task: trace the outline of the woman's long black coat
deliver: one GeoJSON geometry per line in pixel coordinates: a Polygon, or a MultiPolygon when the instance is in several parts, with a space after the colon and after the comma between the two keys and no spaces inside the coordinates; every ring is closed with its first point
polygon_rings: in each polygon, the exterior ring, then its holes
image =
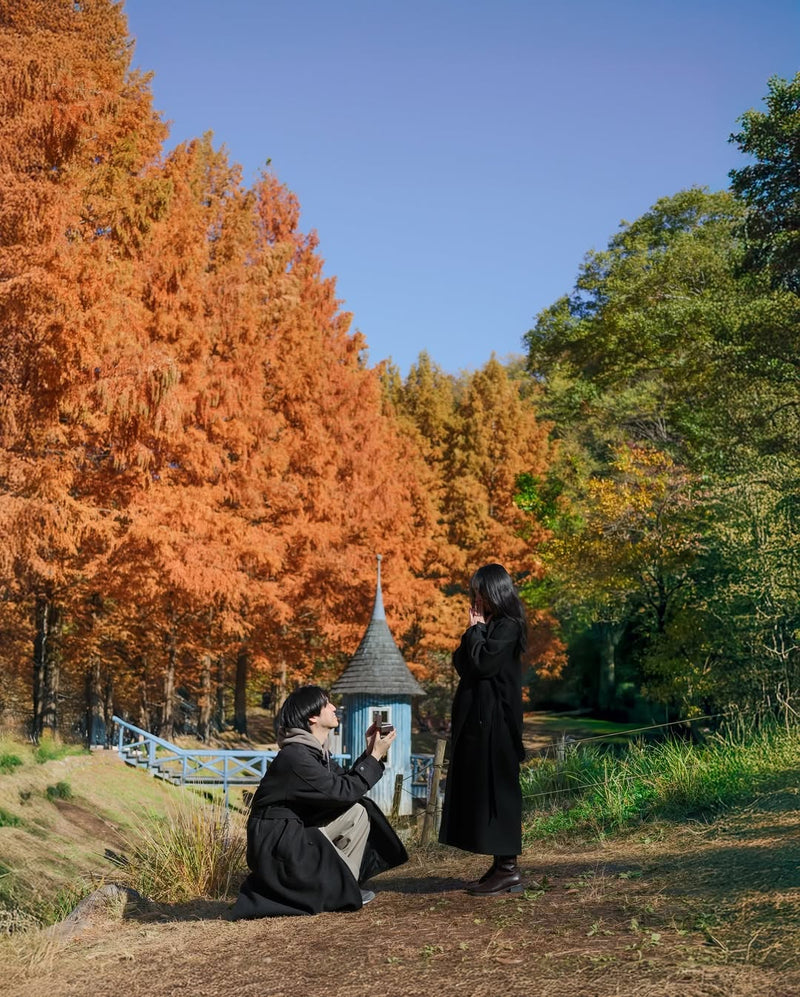
{"type": "Polygon", "coordinates": [[[378,807],[364,795],[382,777],[383,765],[368,753],[358,758],[349,773],[309,745],[293,743],[283,747],[269,767],[255,794],[247,827],[247,863],[250,870],[230,915],[231,919],[307,914],[336,910],[355,910],[363,906],[359,883],[384,870],[402,864],[408,858],[405,848],[378,807]],[[365,806],[370,818],[370,831],[358,881],[319,828],[358,802],[365,806]]]}
{"type": "Polygon", "coordinates": [[[439,840],[443,843],[480,854],[515,856],[521,852],[521,793],[519,779],[519,764],[523,760],[521,668],[519,653],[520,625],[510,618],[502,617],[485,624],[477,624],[468,628],[453,656],[453,664],[460,677],[452,707],[451,748],[439,840]]]}

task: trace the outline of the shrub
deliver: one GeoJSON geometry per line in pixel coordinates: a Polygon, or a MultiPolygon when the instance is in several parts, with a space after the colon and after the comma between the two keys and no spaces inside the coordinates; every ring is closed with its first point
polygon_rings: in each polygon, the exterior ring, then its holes
{"type": "Polygon", "coordinates": [[[46,788],[46,797],[51,801],[58,799],[68,800],[72,798],[72,791],[69,783],[60,780],[59,782],[46,788]]]}
{"type": "Polygon", "coordinates": [[[188,801],[167,818],[151,818],[134,829],[125,849],[130,859],[128,869],[130,884],[143,895],[162,902],[173,902],[200,897],[208,899],[224,899],[237,890],[244,865],[246,842],[244,819],[219,805],[206,805],[188,801]]]}
{"type": "Polygon", "coordinates": [[[33,756],[35,761],[39,764],[43,764],[49,761],[59,760],[67,756],[84,753],[85,749],[77,745],[66,745],[60,744],[49,738],[42,740],[34,751],[33,756]]]}
{"type": "Polygon", "coordinates": [[[13,827],[20,826],[22,822],[20,818],[0,807],[0,827],[13,827]]]}
{"type": "Polygon", "coordinates": [[[8,774],[13,773],[14,769],[22,765],[22,760],[16,755],[9,752],[2,752],[0,755],[0,774],[8,774]]]}

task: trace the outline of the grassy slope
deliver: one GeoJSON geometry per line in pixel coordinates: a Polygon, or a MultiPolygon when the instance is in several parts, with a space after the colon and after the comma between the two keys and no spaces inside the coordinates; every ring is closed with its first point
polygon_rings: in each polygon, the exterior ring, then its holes
{"type": "Polygon", "coordinates": [[[145,773],[124,767],[113,752],[83,752],[38,764],[31,746],[3,740],[0,744],[0,759],[5,754],[17,757],[23,763],[0,777],[0,930],[14,916],[21,924],[34,919],[47,922],[54,920],[64,907],[67,911],[90,884],[115,879],[117,868],[106,852],[119,854],[132,827],[148,812],[163,814],[175,805],[176,791],[145,773]],[[60,785],[70,798],[49,798],[47,790],[60,785]]]}

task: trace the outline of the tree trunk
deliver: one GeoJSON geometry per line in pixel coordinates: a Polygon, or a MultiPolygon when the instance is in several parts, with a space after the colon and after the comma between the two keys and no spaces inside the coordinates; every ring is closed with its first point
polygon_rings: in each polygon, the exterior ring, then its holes
{"type": "Polygon", "coordinates": [[[148,696],[148,662],[146,654],[139,654],[135,660],[135,670],[139,677],[138,682],[138,708],[137,725],[143,730],[150,731],[152,722],[151,711],[148,696]]]}
{"type": "Polygon", "coordinates": [[[666,630],[666,620],[669,603],[666,587],[663,577],[659,575],[657,579],[657,587],[658,597],[655,605],[657,629],[658,633],[663,635],[666,630]]]}
{"type": "Polygon", "coordinates": [[[277,686],[276,694],[274,698],[273,706],[275,718],[277,718],[284,703],[288,695],[288,670],[286,661],[284,659],[281,664],[281,668],[277,686]]]}
{"type": "Polygon", "coordinates": [[[173,627],[166,636],[167,651],[167,663],[164,677],[163,698],[159,735],[163,738],[169,740],[174,739],[174,718],[175,679],[177,651],[175,632],[173,627]]]}
{"type": "Polygon", "coordinates": [[[47,727],[55,738],[58,734],[58,699],[60,680],[62,619],[60,610],[45,593],[36,596],[33,668],[33,708],[32,739],[37,742],[47,727]]]}
{"type": "Polygon", "coordinates": [[[249,667],[249,649],[244,644],[239,647],[236,665],[236,677],[234,701],[234,729],[238,734],[247,735],[246,696],[249,667]]]}
{"type": "Polygon", "coordinates": [[[103,701],[101,681],[101,664],[99,656],[93,656],[86,674],[86,735],[88,747],[105,745],[107,729],[102,707],[103,701]]]}
{"type": "Polygon", "coordinates": [[[211,690],[211,654],[203,654],[201,661],[201,688],[199,702],[198,736],[204,743],[208,743],[210,734],[212,705],[211,690]]]}
{"type": "Polygon", "coordinates": [[[63,620],[61,608],[50,602],[50,622],[49,626],[50,638],[48,642],[45,657],[44,692],[42,715],[42,730],[50,730],[54,738],[58,738],[58,703],[60,688],[61,666],[62,653],[61,640],[63,625],[63,620]]]}
{"type": "Polygon", "coordinates": [[[113,727],[114,705],[114,674],[109,668],[106,672],[103,693],[103,707],[106,739],[105,746],[108,747],[111,742],[113,727]]]}
{"type": "Polygon", "coordinates": [[[42,595],[37,595],[34,609],[35,625],[33,655],[32,690],[33,714],[31,729],[31,736],[33,741],[38,743],[42,730],[42,705],[44,698],[45,649],[47,644],[49,619],[48,614],[48,599],[42,595]]]}
{"type": "Polygon", "coordinates": [[[217,660],[216,696],[215,697],[215,720],[217,729],[221,731],[225,729],[226,725],[225,708],[226,708],[225,695],[225,681],[226,675],[225,658],[221,655],[217,660]]]}
{"type": "Polygon", "coordinates": [[[615,672],[616,668],[615,653],[624,629],[618,623],[606,621],[597,621],[593,626],[598,642],[598,650],[600,663],[598,681],[598,706],[602,711],[611,708],[615,698],[616,684],[615,672]]]}

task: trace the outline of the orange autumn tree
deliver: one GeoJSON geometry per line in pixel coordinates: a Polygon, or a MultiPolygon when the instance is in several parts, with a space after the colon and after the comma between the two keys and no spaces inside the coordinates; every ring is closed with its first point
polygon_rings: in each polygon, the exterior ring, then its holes
{"type": "MultiPolygon", "coordinates": [[[[247,201],[224,176],[227,166],[209,154],[185,184],[178,156],[164,169],[157,159],[165,129],[151,109],[147,80],[128,72],[129,48],[119,8],[105,2],[81,4],[11,4],[3,7],[4,27],[18,45],[19,63],[3,78],[12,114],[5,122],[6,231],[20,236],[4,260],[6,275],[19,265],[19,276],[4,286],[4,390],[3,455],[6,484],[0,526],[5,532],[5,576],[21,598],[35,591],[36,615],[34,706],[57,701],[59,630],[68,617],[70,634],[66,665],[75,664],[72,686],[82,686],[80,670],[87,667],[97,688],[96,660],[113,661],[121,679],[148,648],[146,634],[132,625],[144,617],[130,602],[131,594],[150,595],[161,613],[147,616],[147,625],[173,616],[168,607],[180,604],[179,618],[191,620],[195,647],[198,629],[185,604],[194,593],[199,616],[205,617],[204,597],[230,582],[229,543],[220,541],[220,516],[198,515],[216,478],[217,511],[231,500],[214,465],[238,426],[218,398],[230,382],[221,347],[215,353],[208,312],[220,326],[235,324],[226,285],[246,286],[230,256],[230,232],[253,224],[250,211],[239,211],[221,236],[218,208],[177,220],[190,201],[181,192],[193,183],[198,205],[210,192],[213,205],[247,201]],[[158,550],[171,552],[161,562],[141,543],[144,536],[164,540],[158,550]],[[170,602],[163,591],[171,574],[180,576],[177,597],[170,602]],[[52,56],[53,72],[39,75],[42,51],[52,56]],[[166,567],[152,586],[145,584],[154,569],[166,567]]],[[[149,649],[151,675],[174,658],[168,634],[158,657],[149,649]]],[[[54,705],[46,722],[56,725],[54,705]]]]}
{"type": "Polygon", "coordinates": [[[513,572],[518,578],[539,570],[535,544],[543,537],[543,531],[531,533],[529,518],[516,504],[517,480],[522,472],[541,473],[547,465],[549,454],[547,428],[538,421],[531,400],[522,396],[519,383],[512,380],[501,363],[493,357],[483,368],[468,377],[458,405],[457,420],[450,437],[445,464],[448,484],[444,500],[444,508],[454,548],[460,553],[455,568],[460,575],[468,574],[480,564],[493,559],[513,566],[513,572]]]}
{"type": "MultiPolygon", "coordinates": [[[[476,566],[493,560],[504,564],[518,585],[544,572],[539,550],[548,531],[517,503],[518,485],[522,474],[541,475],[550,462],[549,427],[538,419],[534,396],[525,382],[511,376],[511,371],[493,356],[483,368],[468,377],[458,408],[459,422],[451,438],[447,461],[448,489],[445,501],[445,514],[450,527],[451,543],[465,555],[454,567],[465,583],[476,566]]],[[[556,634],[555,620],[549,610],[530,609],[529,613],[530,635],[529,660],[541,674],[556,675],[564,662],[562,645],[556,634]]]]}
{"type": "MultiPolygon", "coordinates": [[[[331,679],[355,647],[370,614],[377,552],[383,555],[384,598],[392,627],[412,666],[425,666],[452,641],[456,614],[450,588],[466,570],[457,486],[448,476],[480,475],[453,463],[468,385],[437,379],[421,368],[413,416],[398,415],[383,399],[379,371],[366,365],[363,337],[352,331],[319,255],[316,236],[300,233],[298,200],[268,173],[251,190],[208,136],[161,154],[165,128],[152,109],[147,79],[129,72],[130,48],[120,8],[105,0],[45,4],[15,0],[0,10],[0,27],[10,55],[0,71],[0,182],[3,186],[0,309],[4,335],[0,348],[0,476],[0,530],[4,593],[15,609],[2,614],[4,626],[28,612],[36,666],[34,690],[37,723],[55,726],[59,673],[73,696],[86,688],[90,727],[116,705],[141,722],[173,731],[175,691],[182,686],[201,703],[204,729],[210,723],[212,685],[223,691],[235,667],[237,725],[244,728],[248,673],[283,688],[308,678],[331,679]],[[439,387],[458,389],[439,408],[448,429],[433,434],[422,413],[434,415],[439,387]]],[[[516,520],[491,510],[484,544],[508,554],[516,520]]]]}
{"type": "MultiPolygon", "coordinates": [[[[520,475],[542,473],[551,459],[546,427],[538,421],[534,402],[524,384],[511,376],[509,369],[493,357],[481,370],[455,378],[443,373],[423,353],[401,387],[390,372],[386,382],[387,397],[404,419],[411,421],[421,442],[419,446],[437,482],[433,491],[438,510],[436,541],[437,560],[429,572],[436,578],[442,598],[437,614],[422,639],[428,648],[429,679],[444,684],[451,682],[450,653],[466,618],[467,592],[469,576],[481,563],[502,562],[519,584],[543,571],[537,550],[548,534],[529,512],[522,511],[516,500],[520,475]]],[[[563,652],[549,613],[531,610],[531,661],[538,670],[551,673],[561,667],[563,652]]]]}
{"type": "Polygon", "coordinates": [[[225,658],[236,675],[235,726],[246,731],[246,686],[253,664],[269,681],[284,687],[338,666],[363,627],[372,594],[375,549],[386,552],[387,604],[391,590],[402,592],[398,604],[419,606],[426,587],[415,582],[412,555],[426,543],[428,506],[414,469],[423,470],[381,407],[378,377],[361,363],[361,339],[348,333],[349,316],[340,314],[332,281],[323,279],[315,238],[299,234],[297,200],[271,176],[265,177],[252,197],[207,139],[176,150],[164,166],[171,188],[169,209],[154,230],[145,299],[153,314],[141,342],[127,343],[129,376],[124,408],[115,408],[116,432],[146,472],[128,491],[124,531],[109,561],[109,585],[119,603],[133,587],[140,594],[131,635],[148,654],[136,656],[140,714],[149,713],[165,734],[172,730],[171,703],[178,683],[198,694],[207,707],[212,660],[219,670],[225,658]],[[170,373],[154,403],[140,374],[154,368],[153,357],[170,373]]]}
{"type": "Polygon", "coordinates": [[[419,481],[425,470],[383,407],[378,373],[363,363],[364,339],[350,332],[350,315],[341,311],[333,279],[324,277],[315,234],[304,235],[298,230],[299,206],[295,197],[269,173],[258,184],[259,265],[271,278],[263,314],[263,334],[268,350],[265,363],[263,421],[255,434],[260,442],[257,479],[263,482],[263,500],[270,525],[286,542],[280,581],[280,600],[273,594],[255,614],[259,645],[265,648],[263,666],[280,689],[318,674],[330,677],[342,666],[344,656],[354,650],[369,615],[374,589],[375,552],[384,554],[386,609],[404,625],[406,607],[430,598],[431,588],[415,576],[426,546],[432,510],[419,481]]]}
{"type": "Polygon", "coordinates": [[[422,665],[419,678],[434,684],[449,673],[449,664],[454,642],[462,622],[463,608],[458,600],[450,597],[454,579],[454,565],[461,555],[451,539],[449,525],[443,511],[448,486],[447,456],[451,439],[458,424],[457,398],[461,385],[456,378],[446,373],[423,350],[403,382],[397,369],[388,364],[382,373],[386,404],[393,413],[410,446],[421,455],[425,468],[424,489],[436,512],[432,522],[425,558],[419,573],[432,589],[432,596],[418,610],[401,646],[406,656],[422,665]]]}
{"type": "Polygon", "coordinates": [[[250,410],[259,397],[256,307],[248,288],[246,268],[253,245],[252,197],[242,188],[239,173],[207,137],[176,149],[163,167],[170,189],[169,209],[152,233],[143,278],[143,297],[148,313],[140,335],[119,346],[126,358],[126,370],[118,373],[127,390],[117,389],[116,434],[127,443],[127,470],[130,481],[124,531],[109,563],[109,586],[123,591],[135,585],[140,595],[140,617],[147,630],[161,633],[160,647],[150,652],[150,676],[163,676],[158,722],[161,732],[171,736],[176,683],[195,692],[208,684],[208,665],[218,643],[243,632],[241,608],[253,584],[248,567],[257,545],[258,556],[266,556],[271,546],[262,532],[254,542],[247,517],[240,514],[243,473],[238,465],[248,446],[250,410]],[[151,372],[162,372],[159,392],[151,391],[151,372]]]}
{"type": "Polygon", "coordinates": [[[126,264],[150,218],[158,209],[158,192],[150,188],[147,169],[165,131],[152,109],[145,79],[130,73],[125,23],[118,6],[106,0],[35,2],[31,0],[9,0],[0,9],[0,225],[3,235],[0,247],[0,480],[0,536],[3,542],[3,582],[6,594],[31,606],[33,653],[33,732],[36,737],[45,726],[56,729],[61,661],[61,633],[66,616],[79,605],[80,593],[111,530],[108,508],[96,502],[96,482],[107,460],[103,412],[94,410],[91,401],[102,344],[120,315],[108,308],[107,288],[126,282],[126,264]]]}

